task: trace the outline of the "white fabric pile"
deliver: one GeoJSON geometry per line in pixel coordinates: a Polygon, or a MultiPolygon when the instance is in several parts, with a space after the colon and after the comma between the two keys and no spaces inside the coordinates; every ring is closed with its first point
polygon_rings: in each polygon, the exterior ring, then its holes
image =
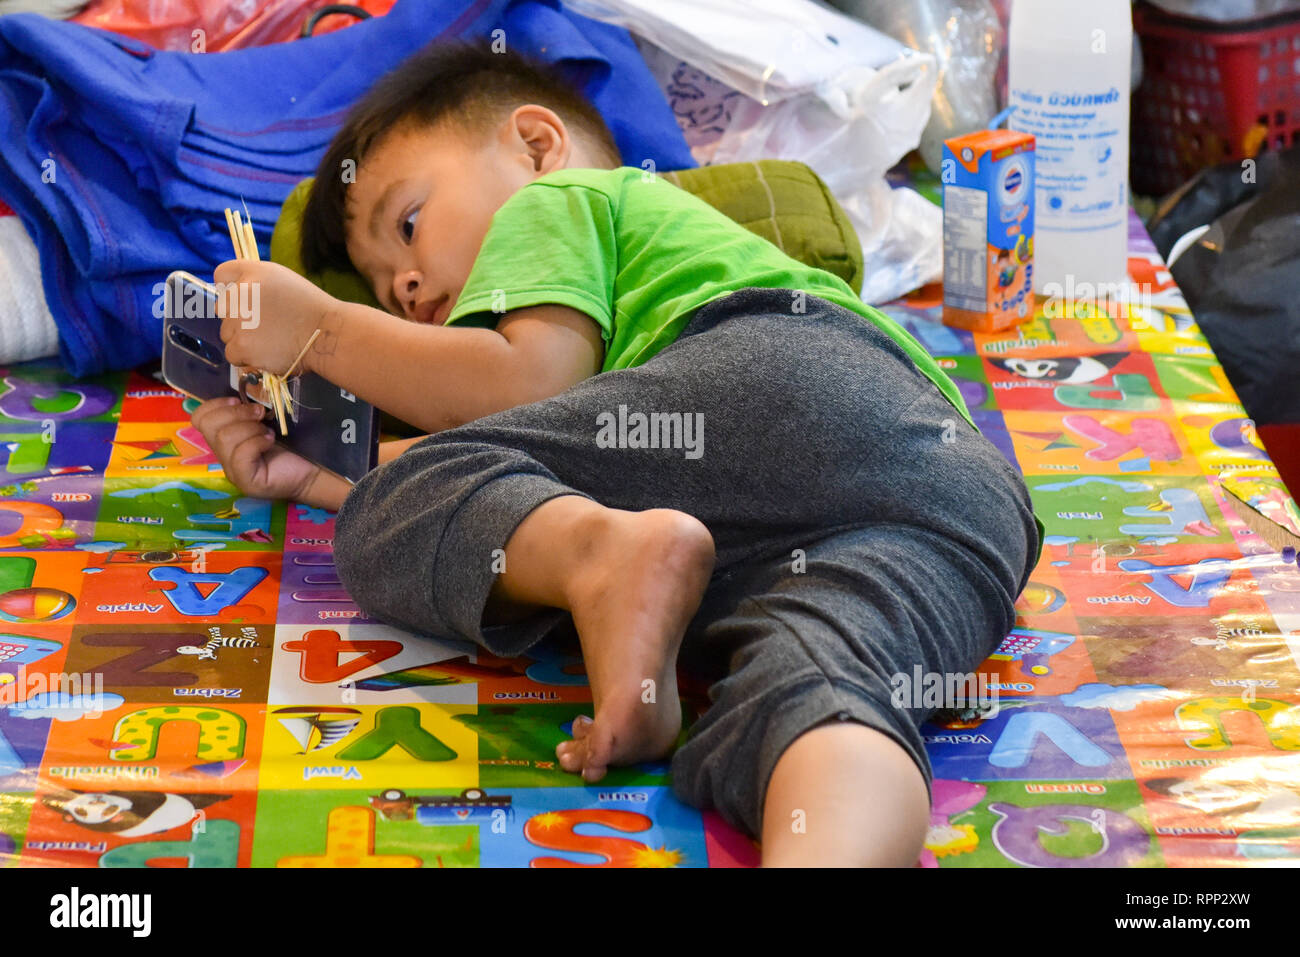
{"type": "Polygon", "coordinates": [[[88,5],[87,0],[0,0],[0,15],[32,12],[41,14],[53,19],[66,19],[76,16],[88,5]]]}
{"type": "Polygon", "coordinates": [[[0,215],[0,363],[11,363],[58,354],[57,327],[44,299],[37,248],[17,215],[0,215]]]}

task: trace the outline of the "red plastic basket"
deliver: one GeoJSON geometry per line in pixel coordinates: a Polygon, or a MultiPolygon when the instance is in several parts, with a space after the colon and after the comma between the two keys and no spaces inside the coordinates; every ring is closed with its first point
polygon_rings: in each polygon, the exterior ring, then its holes
{"type": "Polygon", "coordinates": [[[1205,166],[1256,156],[1259,150],[1300,143],[1300,14],[1289,14],[1246,24],[1218,25],[1168,15],[1143,3],[1134,8],[1134,28],[1142,43],[1144,80],[1132,100],[1131,179],[1135,192],[1156,196],[1172,191],[1205,166]]]}

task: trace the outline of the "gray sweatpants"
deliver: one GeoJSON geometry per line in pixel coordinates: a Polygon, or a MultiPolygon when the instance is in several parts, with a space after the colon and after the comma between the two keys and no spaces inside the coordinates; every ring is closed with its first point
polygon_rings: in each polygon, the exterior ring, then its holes
{"type": "Polygon", "coordinates": [[[715,808],[732,824],[758,835],[767,783],[780,755],[799,735],[829,720],[854,720],[886,733],[909,752],[929,782],[932,775],[919,729],[929,712],[891,704],[892,675],[969,673],[993,651],[1015,623],[1013,604],[1027,580],[1038,544],[1028,493],[1019,474],[987,439],[969,426],[889,336],[850,310],[808,295],[805,313],[793,312],[793,291],[752,288],[702,306],[679,339],[640,367],[599,374],[548,400],[502,412],[427,438],[359,481],[337,516],[334,547],[340,580],[371,617],[417,632],[472,640],[500,656],[520,655],[564,618],[558,611],[511,625],[482,627],[482,613],[495,578],[493,557],[529,512],[555,496],[580,494],[617,509],[673,508],[698,517],[714,536],[718,562],[705,599],[683,642],[682,659],[724,660],[730,673],[710,688],[711,705],[672,760],[673,789],[686,803],[715,808]],[[642,447],[636,413],[684,413],[703,433],[661,430],[657,447],[642,447]]]}

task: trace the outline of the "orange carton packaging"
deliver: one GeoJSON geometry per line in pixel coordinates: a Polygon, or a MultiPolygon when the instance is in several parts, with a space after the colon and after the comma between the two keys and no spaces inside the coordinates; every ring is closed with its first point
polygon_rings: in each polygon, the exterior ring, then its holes
{"type": "Polygon", "coordinates": [[[1031,317],[1035,306],[1032,285],[1034,214],[1034,178],[1035,140],[1032,134],[1009,130],[984,130],[945,140],[942,168],[944,231],[943,323],[976,332],[995,333],[1017,325],[1031,317]]]}

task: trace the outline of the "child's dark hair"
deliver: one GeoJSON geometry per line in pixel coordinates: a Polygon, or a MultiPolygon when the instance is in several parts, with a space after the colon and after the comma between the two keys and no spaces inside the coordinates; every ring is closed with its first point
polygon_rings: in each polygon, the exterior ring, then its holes
{"type": "Polygon", "coordinates": [[[556,68],[511,51],[494,53],[484,44],[437,41],[411,56],[383,77],[355,104],[321,160],[301,222],[301,254],[304,267],[310,274],[329,269],[353,269],[346,248],[345,226],[347,178],[343,174],[347,160],[353,173],[376,142],[399,124],[413,122],[425,127],[449,122],[472,136],[488,130],[513,108],[530,102],[551,108],[597,157],[613,169],[621,165],[621,154],[599,111],[556,68]]]}

